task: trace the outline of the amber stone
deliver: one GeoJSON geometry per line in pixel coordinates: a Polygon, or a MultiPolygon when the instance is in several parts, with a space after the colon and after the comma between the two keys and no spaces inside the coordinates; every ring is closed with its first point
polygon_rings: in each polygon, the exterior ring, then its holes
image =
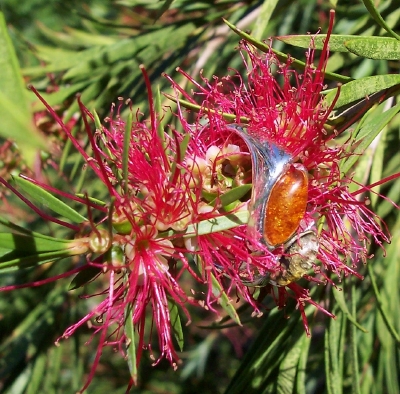
{"type": "Polygon", "coordinates": [[[266,242],[271,246],[276,246],[285,243],[294,233],[297,229],[305,213],[308,199],[308,176],[307,171],[303,168],[298,168],[292,165],[277,181],[274,185],[269,196],[265,210],[264,231],[264,237],[266,242]]]}

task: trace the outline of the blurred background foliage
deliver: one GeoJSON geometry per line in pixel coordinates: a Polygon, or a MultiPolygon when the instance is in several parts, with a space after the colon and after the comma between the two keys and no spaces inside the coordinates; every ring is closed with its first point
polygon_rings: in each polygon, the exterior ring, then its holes
{"type": "MultiPolygon", "coordinates": [[[[243,71],[242,61],[236,49],[239,37],[222,21],[222,17],[258,39],[327,30],[329,9],[336,9],[334,33],[364,36],[390,36],[371,14],[372,3],[365,1],[288,0],[242,1],[72,0],[67,2],[58,0],[2,0],[1,6],[24,81],[21,95],[16,95],[17,88],[7,91],[5,84],[0,87],[9,99],[2,104],[0,134],[10,138],[10,125],[25,114],[34,115],[41,132],[31,129],[39,144],[48,144],[41,154],[41,164],[48,168],[48,181],[55,187],[73,186],[77,192],[90,185],[90,195],[102,195],[101,185],[92,180],[89,184],[78,171],[82,164],[69,145],[63,141],[41,104],[23,86],[29,83],[35,86],[65,120],[76,122],[77,133],[81,127],[75,94],[80,93],[83,104],[104,118],[118,97],[131,98],[135,107],[148,114],[147,94],[139,65],[144,64],[155,87],[171,94],[169,83],[160,73],[165,72],[186,85],[174,68],[178,66],[197,79],[201,71],[205,77],[226,75],[228,67],[243,71]]],[[[393,235],[393,242],[383,251],[372,247],[373,258],[367,266],[359,266],[364,279],[343,278],[338,288],[313,286],[313,297],[338,316],[333,320],[307,309],[312,329],[312,339],[307,338],[298,313],[290,303],[284,312],[273,309],[260,318],[243,317],[244,328],[228,325],[223,330],[201,328],[213,324],[206,313],[194,315],[192,324],[185,328],[185,347],[180,368],[175,373],[166,361],[155,368],[145,356],[141,363],[139,385],[130,392],[179,394],[190,393],[372,393],[399,394],[400,352],[399,278],[400,212],[384,199],[371,196],[371,207],[386,221],[393,235]]],[[[66,328],[89,310],[95,301],[78,299],[83,295],[97,290],[88,288],[67,292],[70,281],[65,279],[59,282],[0,294],[0,391],[7,394],[32,393],[74,393],[81,387],[93,360],[96,338],[86,347],[91,330],[81,328],[75,336],[55,347],[54,342],[66,328]]],[[[352,170],[360,183],[373,183],[398,171],[400,167],[400,119],[397,115],[386,125],[352,170]]],[[[370,59],[345,52],[334,52],[329,62],[328,70],[356,79],[369,76],[399,73],[399,60],[370,59]]],[[[111,349],[106,349],[88,394],[124,393],[129,379],[129,371],[125,361],[111,349]]],[[[0,207],[2,216],[35,230],[60,237],[68,236],[66,230],[44,223],[9,195],[2,195],[13,206],[12,217],[7,206],[0,207]]],[[[31,146],[22,144],[25,137],[6,151],[7,139],[1,140],[0,169],[2,177],[13,171],[28,171],[25,163],[19,156],[20,148],[30,164],[38,165],[31,146]],[[5,154],[12,149],[12,159],[5,154]]],[[[0,276],[0,286],[42,279],[59,274],[72,267],[73,262],[66,260],[62,264],[0,276]]],[[[375,1],[375,6],[388,26],[396,32],[400,32],[400,10],[397,0],[375,1]]],[[[399,205],[400,199],[400,180],[395,180],[377,189],[399,205]]],[[[274,48],[304,61],[304,49],[274,41],[274,48]]],[[[367,122],[396,101],[394,97],[368,114],[367,122]]],[[[163,97],[164,103],[173,108],[175,104],[163,97]]],[[[165,124],[174,121],[166,114],[165,124]]]]}

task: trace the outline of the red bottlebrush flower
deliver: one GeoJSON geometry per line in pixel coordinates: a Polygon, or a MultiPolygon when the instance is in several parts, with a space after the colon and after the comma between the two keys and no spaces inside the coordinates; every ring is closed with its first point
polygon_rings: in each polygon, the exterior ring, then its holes
{"type": "MultiPolygon", "coordinates": [[[[312,267],[330,280],[325,272],[332,271],[338,275],[357,274],[355,270],[357,263],[368,259],[368,247],[371,238],[379,245],[390,241],[385,225],[368,207],[368,199],[360,200],[357,192],[351,192],[352,176],[341,174],[340,162],[351,154],[346,151],[346,147],[335,143],[334,139],[342,130],[328,133],[324,127],[335,103],[327,105],[323,96],[325,70],[329,53],[328,45],[332,23],[316,67],[312,36],[310,49],[306,53],[305,69],[301,73],[292,67],[292,58],[282,63],[271,49],[266,53],[261,53],[250,43],[242,40],[240,47],[246,70],[246,78],[239,74],[210,80],[202,77],[202,85],[183,71],[178,71],[198,88],[193,97],[184,91],[167,76],[175,89],[194,105],[200,97],[201,107],[197,124],[191,127],[197,130],[196,137],[205,144],[225,145],[227,141],[235,141],[240,146],[240,138],[245,142],[252,158],[253,169],[252,173],[253,185],[248,236],[254,241],[259,242],[257,255],[258,263],[253,260],[249,263],[227,262],[222,269],[235,281],[239,280],[251,286],[260,286],[268,283],[291,289],[302,310],[304,301],[309,299],[308,292],[294,282],[305,276],[312,267]],[[235,125],[225,119],[235,119],[235,125]],[[260,261],[260,255],[264,255],[264,261],[260,261]],[[317,264],[317,259],[322,263],[320,268],[317,264]],[[251,280],[242,280],[245,275],[251,280]]],[[[181,109],[178,114],[181,121],[185,118],[181,109]]]]}
{"type": "MultiPolygon", "coordinates": [[[[106,121],[107,127],[99,126],[94,134],[90,125],[96,119],[80,102],[80,107],[93,154],[89,154],[52,109],[38,95],[91,169],[108,191],[109,200],[106,206],[99,205],[88,198],[78,198],[34,180],[30,181],[46,190],[87,205],[90,226],[77,226],[46,216],[9,185],[11,189],[46,220],[51,220],[76,232],[74,244],[80,247],[79,254],[86,254],[87,265],[65,273],[62,277],[90,268],[98,268],[95,280],[103,286],[106,278],[107,287],[98,293],[104,299],[79,321],[67,329],[60,339],[70,337],[81,325],[88,324],[100,338],[100,343],[89,378],[82,391],[86,389],[93,377],[104,346],[109,345],[116,347],[123,354],[132,353],[129,348],[136,347],[135,359],[130,358],[132,377],[136,381],[135,372],[144,348],[148,348],[155,365],[164,357],[175,367],[179,359],[175,349],[174,332],[179,321],[176,310],[181,309],[190,323],[188,305],[199,306],[220,313],[216,307],[223,295],[222,284],[225,277],[219,266],[228,267],[228,258],[237,259],[239,265],[248,258],[249,252],[245,242],[247,237],[243,228],[230,230],[222,234],[209,235],[215,231],[215,222],[227,214],[213,201],[232,188],[232,170],[244,176],[249,166],[249,159],[233,145],[220,149],[214,146],[207,146],[173,131],[169,134],[160,131],[152,108],[150,122],[131,121],[126,123],[120,114],[123,104],[113,109],[106,121]],[[157,334],[159,342],[158,351],[154,352],[150,342],[154,330],[157,334]],[[126,325],[132,326],[131,335],[127,333],[126,325]],[[196,291],[197,282],[204,287],[196,291]],[[192,278],[188,287],[188,273],[192,278]],[[205,230],[201,229],[202,224],[209,227],[205,230]],[[205,189],[208,197],[202,196],[205,189]]],[[[251,297],[248,287],[238,280],[238,292],[257,308],[256,303],[251,297]]],[[[236,197],[231,211],[247,209],[236,197]]],[[[234,227],[238,224],[231,221],[222,228],[234,227]]],[[[76,278],[72,284],[82,284],[76,278]]]]}

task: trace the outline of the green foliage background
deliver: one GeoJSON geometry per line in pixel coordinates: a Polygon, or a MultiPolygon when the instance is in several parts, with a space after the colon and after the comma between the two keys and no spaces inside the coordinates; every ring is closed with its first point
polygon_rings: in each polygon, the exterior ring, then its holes
{"type": "MultiPolygon", "coordinates": [[[[258,40],[274,36],[314,33],[320,28],[326,32],[329,9],[336,9],[335,34],[400,38],[394,32],[400,32],[400,11],[396,0],[373,2],[299,0],[233,1],[148,0],[34,1],[3,0],[1,4],[7,26],[1,34],[11,36],[9,44],[3,39],[0,54],[3,75],[0,79],[0,136],[15,138],[28,163],[33,163],[37,146],[46,149],[56,136],[37,132],[31,125],[32,112],[42,108],[34,96],[24,88],[27,81],[43,92],[49,103],[65,113],[66,121],[79,111],[74,95],[79,92],[85,105],[104,118],[118,97],[130,98],[145,114],[148,107],[147,96],[139,65],[144,64],[154,85],[170,93],[169,83],[160,74],[166,72],[178,80],[177,65],[196,78],[202,69],[204,76],[225,75],[228,67],[243,70],[242,61],[236,50],[239,37],[222,21],[223,17],[258,40]],[[9,58],[10,48],[15,48],[20,68],[9,58]],[[59,91],[46,95],[48,86],[59,86],[59,91]]],[[[307,338],[298,312],[291,306],[284,312],[274,309],[260,318],[244,317],[245,328],[228,327],[223,330],[199,328],[210,323],[207,315],[195,315],[191,327],[185,327],[185,348],[182,354],[183,363],[175,373],[166,362],[154,368],[144,356],[141,364],[139,386],[131,391],[141,393],[327,393],[331,394],[352,393],[400,393],[400,352],[399,278],[400,219],[399,210],[383,199],[371,194],[371,207],[387,222],[394,240],[385,250],[372,249],[373,259],[359,270],[365,279],[343,278],[338,288],[313,287],[314,298],[338,316],[335,321],[308,309],[313,338],[307,338]]],[[[6,394],[33,393],[75,393],[81,386],[93,360],[96,341],[85,347],[91,331],[82,329],[73,337],[56,347],[54,342],[67,326],[78,320],[91,306],[91,300],[79,300],[79,296],[90,289],[68,291],[69,280],[0,294],[0,391],[6,394]]],[[[366,149],[352,168],[356,180],[362,183],[373,183],[398,171],[400,167],[400,135],[398,109],[393,110],[390,117],[382,112],[390,107],[385,103],[375,106],[351,129],[363,142],[366,149]]],[[[361,78],[372,76],[393,77],[390,83],[380,81],[372,92],[398,85],[400,46],[391,41],[383,57],[384,45],[375,50],[369,40],[358,56],[348,51],[333,51],[328,71],[362,81],[357,85],[367,89],[373,82],[361,78]]],[[[128,364],[118,355],[108,348],[104,353],[94,381],[86,392],[95,394],[125,392],[129,376],[128,364]]],[[[0,278],[0,286],[41,279],[61,273],[71,266],[70,260],[63,263],[40,269],[3,274],[0,278]]],[[[31,214],[20,214],[17,209],[12,216],[2,212],[2,217],[34,230],[62,238],[66,231],[44,223],[31,214]]],[[[73,185],[89,185],[77,170],[82,163],[67,143],[61,155],[61,168],[73,185]]],[[[400,180],[395,180],[375,189],[400,204],[400,180]]],[[[274,48],[302,60],[304,56],[304,48],[275,40],[274,48]]],[[[63,181],[50,168],[49,175],[54,186],[62,187],[63,181]]],[[[90,196],[104,193],[94,180],[90,185],[90,196]]],[[[389,104],[395,106],[397,94],[394,89],[389,104]]],[[[354,89],[344,104],[352,103],[354,89]]],[[[173,103],[163,98],[165,104],[174,107],[173,103]]]]}

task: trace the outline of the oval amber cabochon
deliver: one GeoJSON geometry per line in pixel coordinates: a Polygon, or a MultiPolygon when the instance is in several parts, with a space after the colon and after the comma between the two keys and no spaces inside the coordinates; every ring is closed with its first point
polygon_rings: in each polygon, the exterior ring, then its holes
{"type": "Polygon", "coordinates": [[[305,168],[299,168],[291,165],[287,171],[283,173],[274,185],[269,196],[265,212],[264,225],[264,238],[267,243],[272,246],[276,246],[285,243],[294,233],[297,230],[306,210],[308,199],[308,174],[305,168]]]}

